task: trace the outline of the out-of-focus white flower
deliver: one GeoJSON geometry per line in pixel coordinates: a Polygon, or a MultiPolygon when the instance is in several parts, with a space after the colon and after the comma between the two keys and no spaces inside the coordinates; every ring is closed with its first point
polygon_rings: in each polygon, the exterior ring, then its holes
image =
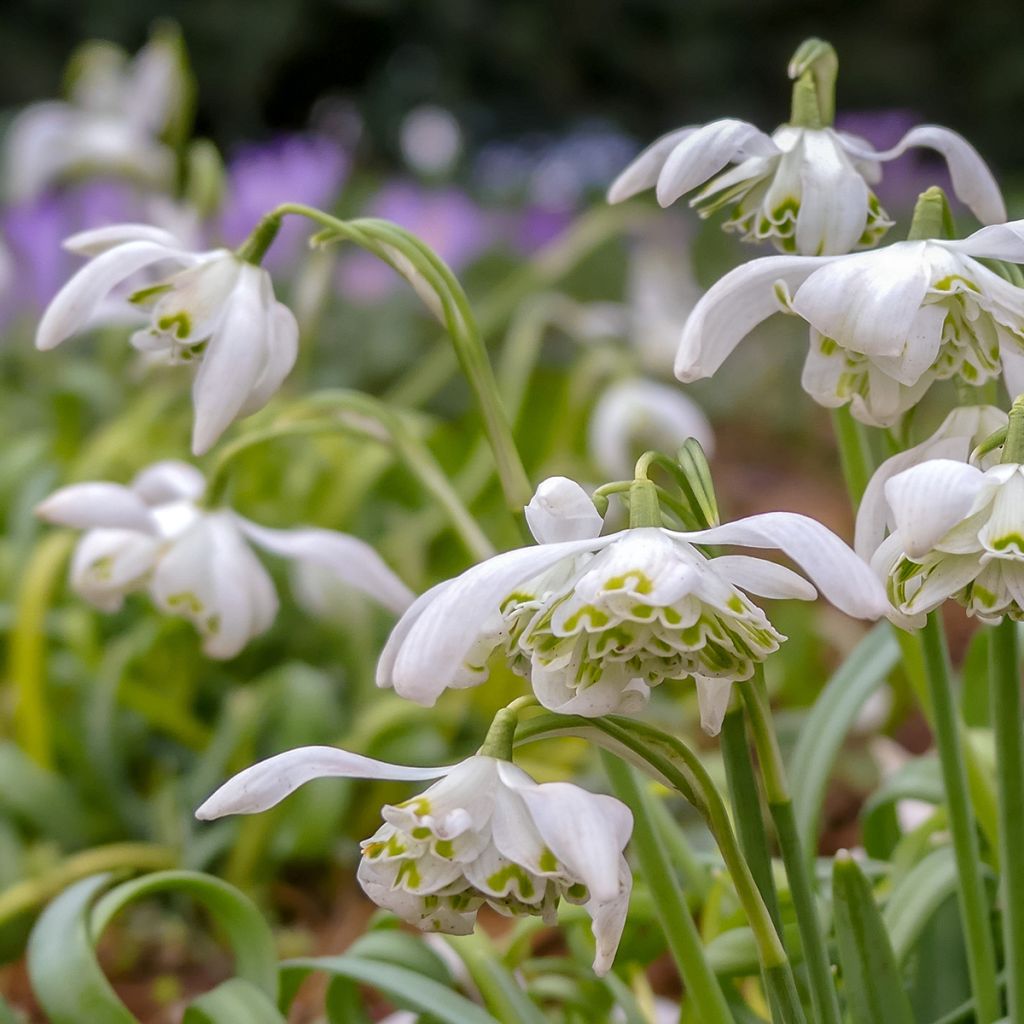
{"type": "Polygon", "coordinates": [[[809,255],[838,255],[875,244],[892,223],[869,187],[881,179],[881,164],[918,145],[938,151],[949,166],[954,192],[985,225],[1006,220],[1005,205],[992,173],[972,145],[952,130],[927,124],[910,130],[890,151],[875,151],[866,141],[829,127],[815,128],[783,124],[770,136],[742,120],[724,119],[700,126],[685,127],[664,135],[642,152],[615,180],[607,197],[614,204],[654,186],[662,207],[703,185],[690,204],[705,218],[727,207],[731,212],[724,229],[741,233],[745,241],[771,240],[781,252],[809,255]]]}
{"type": "Polygon", "coordinates": [[[1005,615],[1016,621],[1024,621],[1024,467],[1015,463],[999,464],[984,471],[965,462],[948,459],[932,459],[892,476],[883,487],[894,529],[873,554],[872,566],[886,584],[890,601],[897,614],[892,617],[902,625],[919,629],[928,613],[953,596],[970,614],[987,623],[999,623],[1005,615]]]}
{"type": "Polygon", "coordinates": [[[108,297],[144,269],[152,275],[145,285],[129,295],[127,301],[138,310],[148,312],[150,325],[133,333],[132,344],[143,353],[156,353],[169,363],[199,361],[193,388],[195,415],[192,444],[195,455],[206,452],[234,419],[260,409],[280,386],[296,361],[299,328],[290,310],[275,299],[269,273],[225,249],[197,253],[183,249],[174,236],[161,229],[134,223],[86,231],[67,240],[64,247],[92,259],[67,282],[50,304],[37,327],[36,346],[47,351],[93,323],[108,297]]]}
{"type": "Polygon", "coordinates": [[[636,456],[645,448],[675,450],[691,437],[697,440],[708,455],[713,452],[714,438],[710,424],[700,407],[677,388],[639,377],[620,380],[606,389],[596,403],[589,422],[588,445],[592,461],[612,479],[630,476],[636,456]]]}
{"type": "Polygon", "coordinates": [[[1024,289],[1014,286],[978,261],[985,258],[1024,262],[1024,220],[983,228],[965,239],[903,241],[875,251],[835,257],[773,256],[752,261],[725,275],[700,299],[684,327],[675,365],[677,378],[686,382],[713,375],[741,340],[758,324],[779,310],[796,314],[810,325],[810,349],[803,373],[803,387],[819,403],[832,408],[849,404],[854,417],[870,425],[889,426],[921,399],[934,380],[957,378],[975,386],[1004,373],[1010,394],[1024,392],[1024,289]]]}
{"type": "Polygon", "coordinates": [[[400,146],[405,160],[417,172],[428,175],[445,174],[453,168],[459,157],[462,147],[462,132],[458,121],[450,111],[435,105],[427,104],[414,108],[403,118],[400,129],[400,146]]]}
{"type": "Polygon", "coordinates": [[[187,101],[188,87],[180,39],[176,32],[161,32],[132,58],[117,46],[102,42],[86,44],[73,60],[74,75],[68,102],[54,101],[30,105],[12,123],[6,139],[6,182],[8,196],[15,201],[28,201],[54,184],[81,173],[121,173],[158,188],[170,187],[174,170],[174,153],[160,138],[171,122],[180,116],[187,101]]]}
{"type": "Polygon", "coordinates": [[[330,747],[308,747],[289,751],[254,765],[225,783],[195,813],[203,821],[235,813],[255,813],[273,806],[308,780],[325,777],[407,780],[440,779],[417,797],[383,809],[384,825],[364,843],[357,878],[371,900],[424,930],[463,934],[471,932],[477,912],[485,903],[506,916],[540,915],[553,924],[560,899],[584,905],[592,917],[597,948],[593,969],[603,975],[611,967],[624,923],[632,881],[623,853],[633,828],[630,810],[614,797],[592,794],[570,783],[538,783],[511,762],[479,754],[448,768],[415,768],[393,765],[330,747]]]}
{"type": "MultiPolygon", "coordinates": [[[[421,704],[432,705],[445,689],[474,686],[489,678],[488,660],[498,651],[512,669],[530,681],[540,702],[553,711],[589,716],[636,711],[646,703],[650,689],[665,680],[695,680],[705,729],[717,732],[728,703],[731,683],[751,678],[755,664],[777,649],[783,638],[747,595],[812,600],[818,592],[805,578],[780,565],[750,556],[730,555],[708,558],[694,544],[722,544],[779,549],[799,564],[832,603],[850,615],[877,619],[888,609],[883,589],[867,567],[840,539],[814,520],[794,513],[772,512],[689,534],[650,526],[597,537],[599,524],[575,514],[565,540],[544,542],[556,534],[549,519],[561,508],[579,507],[567,493],[579,485],[558,479],[559,502],[549,503],[537,544],[493,557],[421,595],[397,624],[378,663],[377,682],[421,704]]],[[[538,493],[547,494],[556,485],[547,480],[538,493]]]]}
{"type": "Polygon", "coordinates": [[[160,610],[189,619],[204,638],[204,652],[215,658],[231,658],[273,622],[278,608],[277,595],[269,575],[251,549],[249,542],[278,555],[331,573],[397,614],[410,605],[413,595],[368,544],[354,537],[322,529],[273,530],[256,525],[227,508],[203,509],[198,504],[206,485],[197,469],[181,462],[160,462],[145,469],[127,486],[103,482],[75,484],[58,490],[37,507],[37,514],[46,521],[86,531],[72,557],[71,582],[73,589],[95,606],[110,613],[120,608],[127,593],[146,590],[160,610]]]}

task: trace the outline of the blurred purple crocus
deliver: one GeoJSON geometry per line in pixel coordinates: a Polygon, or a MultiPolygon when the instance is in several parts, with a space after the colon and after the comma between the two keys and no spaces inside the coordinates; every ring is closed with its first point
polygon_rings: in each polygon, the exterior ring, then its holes
{"type": "MultiPolygon", "coordinates": [[[[228,165],[224,207],[220,219],[220,232],[224,242],[236,247],[245,239],[262,216],[284,202],[296,202],[329,209],[347,177],[349,158],[340,144],[323,135],[300,135],[284,136],[269,143],[247,145],[239,149],[228,165]]],[[[309,233],[309,225],[294,217],[285,219],[281,230],[263,263],[271,270],[284,270],[298,256],[309,233]]]]}
{"type": "MultiPolygon", "coordinates": [[[[873,187],[883,206],[896,211],[910,211],[921,192],[934,185],[941,187],[948,195],[953,196],[952,185],[945,161],[931,151],[919,148],[910,150],[897,161],[887,166],[883,179],[873,187]]],[[[886,150],[894,146],[913,128],[922,123],[922,118],[911,109],[893,109],[839,113],[836,119],[836,130],[862,138],[877,150],[886,150]]]]}
{"type": "MultiPolygon", "coordinates": [[[[370,202],[366,215],[391,220],[423,240],[457,273],[500,239],[500,220],[482,208],[465,193],[454,187],[434,188],[403,180],[386,183],[370,202]]],[[[340,269],[340,286],[348,298],[356,302],[372,303],[389,294],[399,281],[397,274],[379,260],[362,251],[350,253],[342,262],[340,269]]]]}

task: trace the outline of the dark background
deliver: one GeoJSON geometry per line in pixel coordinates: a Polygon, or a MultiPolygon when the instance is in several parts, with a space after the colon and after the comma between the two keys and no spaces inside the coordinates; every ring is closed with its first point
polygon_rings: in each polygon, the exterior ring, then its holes
{"type": "Polygon", "coordinates": [[[470,145],[540,130],[559,131],[584,119],[599,117],[645,141],[676,125],[728,115],[747,117],[770,131],[789,112],[785,63],[803,36],[818,34],[835,43],[841,58],[838,104],[841,110],[904,109],[966,133],[1002,174],[1024,165],[1024,7],[1019,0],[989,0],[967,4],[936,0],[818,3],[777,0],[328,0],[35,0],[7,1],[0,40],[0,98],[6,107],[57,94],[67,54],[84,38],[109,38],[133,50],[145,40],[148,27],[157,17],[170,16],[183,26],[199,87],[199,130],[229,149],[235,141],[304,126],[316,100],[335,94],[355,99],[365,119],[372,156],[386,161],[393,153],[397,121],[411,106],[428,100],[451,108],[462,122],[470,145]]]}

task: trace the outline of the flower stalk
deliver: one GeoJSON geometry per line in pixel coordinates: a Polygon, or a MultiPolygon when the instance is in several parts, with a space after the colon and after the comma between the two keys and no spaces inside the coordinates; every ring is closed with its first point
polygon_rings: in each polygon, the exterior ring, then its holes
{"type": "Polygon", "coordinates": [[[957,869],[958,898],[965,937],[969,972],[976,1002],[978,1024],[993,1024],[1001,1015],[996,975],[995,954],[981,865],[978,838],[970,808],[966,770],[959,742],[947,650],[938,611],[932,612],[921,632],[929,695],[932,708],[932,723],[940,764],[957,869]]]}
{"type": "Polygon", "coordinates": [[[756,749],[765,794],[788,878],[810,980],[814,1019],[822,1024],[840,1024],[841,1017],[825,941],[818,918],[809,865],[810,853],[803,850],[798,833],[786,773],[773,724],[762,667],[757,665],[752,679],[740,688],[756,749]]]}

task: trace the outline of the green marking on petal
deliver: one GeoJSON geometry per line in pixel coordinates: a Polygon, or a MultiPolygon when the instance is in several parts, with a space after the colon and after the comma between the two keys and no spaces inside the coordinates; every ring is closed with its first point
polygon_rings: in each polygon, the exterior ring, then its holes
{"type": "Polygon", "coordinates": [[[421,840],[429,839],[432,834],[430,829],[424,826],[418,826],[412,830],[410,834],[414,839],[421,840]]]}
{"type": "Polygon", "coordinates": [[[143,305],[148,303],[152,299],[166,293],[173,287],[169,284],[164,283],[143,288],[136,291],[129,296],[128,301],[133,304],[138,305],[143,305]]]}
{"type": "Polygon", "coordinates": [[[452,859],[454,856],[454,850],[453,841],[449,839],[437,840],[434,846],[434,851],[436,855],[445,859],[452,859]]]}
{"type": "Polygon", "coordinates": [[[539,860],[539,866],[541,871],[546,872],[554,872],[558,870],[558,863],[557,859],[553,853],[549,848],[545,847],[541,853],[539,860]]]}
{"type": "Polygon", "coordinates": [[[162,317],[157,321],[157,325],[160,330],[166,332],[173,332],[178,339],[185,340],[190,334],[192,329],[191,320],[186,312],[182,311],[175,314],[169,315],[162,317]]]}
{"type": "Polygon", "coordinates": [[[629,571],[622,575],[608,578],[604,584],[604,590],[615,590],[630,589],[640,594],[650,594],[653,590],[653,583],[643,571],[637,569],[629,571]]]}
{"type": "Polygon", "coordinates": [[[415,889],[419,887],[422,883],[422,878],[416,861],[412,860],[405,860],[400,865],[396,877],[396,883],[400,883],[405,882],[410,888],[415,889]]]}
{"type": "Polygon", "coordinates": [[[510,881],[515,881],[519,892],[523,899],[529,899],[535,894],[535,888],[531,878],[524,868],[515,864],[508,864],[487,878],[487,883],[490,888],[499,891],[504,890],[510,881]]]}

